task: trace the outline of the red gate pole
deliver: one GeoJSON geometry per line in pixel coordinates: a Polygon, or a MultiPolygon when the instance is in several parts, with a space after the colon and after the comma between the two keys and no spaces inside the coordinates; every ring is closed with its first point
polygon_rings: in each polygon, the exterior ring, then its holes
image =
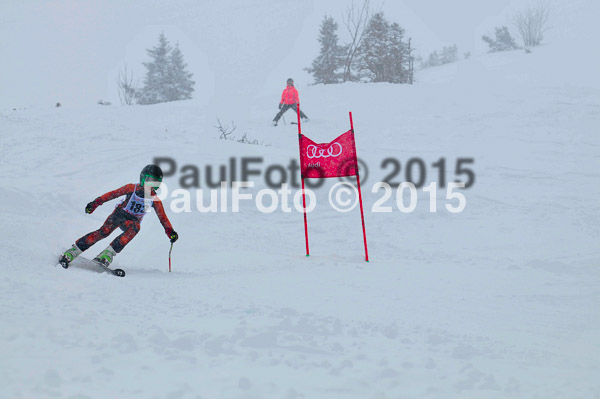
{"type": "MultiPolygon", "coordinates": [[[[355,148],[355,158],[356,170],[357,184],[359,199],[360,208],[362,225],[365,253],[365,258],[366,262],[369,262],[368,253],[366,234],[364,217],[362,197],[361,190],[359,173],[356,148],[356,144],[354,144],[355,148]]],[[[350,122],[354,143],[355,143],[354,131],[352,115],[352,112],[349,112],[350,122]]]]}
{"type": "Polygon", "coordinates": [[[309,256],[309,245],[308,236],[307,221],[306,204],[305,197],[304,178],[302,178],[302,194],[303,200],[304,220],[305,239],[306,245],[306,256],[309,256]]]}
{"type": "MultiPolygon", "coordinates": [[[[305,240],[306,246],[306,256],[309,256],[309,243],[308,239],[307,216],[306,208],[305,191],[305,187],[304,178],[305,177],[301,176],[302,188],[302,196],[304,219],[305,240]]],[[[301,147],[302,141],[301,125],[300,110],[300,105],[298,101],[297,106],[297,121],[298,129],[299,145],[300,161],[302,164],[302,145],[301,147]]]]}

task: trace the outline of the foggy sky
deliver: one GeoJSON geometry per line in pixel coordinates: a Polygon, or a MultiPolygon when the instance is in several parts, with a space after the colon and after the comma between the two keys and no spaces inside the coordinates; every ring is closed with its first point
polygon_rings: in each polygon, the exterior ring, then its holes
{"type": "MultiPolygon", "coordinates": [[[[309,83],[309,77],[302,69],[308,66],[318,51],[318,28],[323,15],[330,14],[340,22],[340,39],[346,39],[341,20],[345,8],[352,2],[346,0],[318,1],[303,1],[275,0],[271,2],[207,1],[123,1],[111,0],[100,2],[68,0],[60,1],[26,0],[0,3],[0,53],[3,59],[0,74],[0,109],[38,105],[49,106],[58,101],[71,105],[92,104],[101,99],[118,102],[114,81],[119,68],[127,62],[141,80],[144,70],[140,62],[147,61],[145,49],[156,44],[158,34],[163,31],[172,42],[179,42],[186,61],[197,82],[196,99],[200,104],[227,99],[231,95],[249,97],[278,91],[283,78],[294,75],[300,85],[309,83]]],[[[495,25],[506,24],[511,12],[527,3],[520,1],[498,0],[480,1],[476,0],[438,1],[405,0],[383,3],[383,10],[389,20],[397,22],[405,28],[419,54],[425,57],[432,51],[446,45],[458,44],[460,56],[465,52],[482,53],[486,50],[480,38],[482,34],[491,34],[495,25]]],[[[552,16],[554,40],[576,35],[588,24],[593,25],[593,12],[586,11],[586,7],[596,7],[591,0],[553,1],[556,11],[552,16]]]]}

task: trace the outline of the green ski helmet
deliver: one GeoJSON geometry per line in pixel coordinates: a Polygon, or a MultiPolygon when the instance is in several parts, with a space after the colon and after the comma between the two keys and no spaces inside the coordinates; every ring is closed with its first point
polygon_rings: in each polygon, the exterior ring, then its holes
{"type": "Polygon", "coordinates": [[[162,169],[158,166],[153,164],[149,164],[143,168],[140,174],[140,184],[143,188],[146,182],[152,187],[156,189],[160,186],[163,178],[163,174],[162,169]]]}

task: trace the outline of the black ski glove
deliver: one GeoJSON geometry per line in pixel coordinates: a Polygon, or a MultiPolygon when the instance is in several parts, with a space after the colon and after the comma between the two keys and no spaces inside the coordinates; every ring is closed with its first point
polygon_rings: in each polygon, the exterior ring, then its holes
{"type": "Polygon", "coordinates": [[[283,105],[281,102],[278,106],[279,109],[281,110],[283,106],[283,105]]]}
{"type": "Polygon", "coordinates": [[[167,234],[169,238],[171,243],[173,243],[177,241],[178,239],[178,233],[171,229],[170,228],[167,232],[167,234]]]}
{"type": "Polygon", "coordinates": [[[87,204],[85,210],[86,213],[89,214],[93,213],[96,208],[101,205],[102,205],[102,201],[100,198],[96,198],[95,200],[87,204]]]}

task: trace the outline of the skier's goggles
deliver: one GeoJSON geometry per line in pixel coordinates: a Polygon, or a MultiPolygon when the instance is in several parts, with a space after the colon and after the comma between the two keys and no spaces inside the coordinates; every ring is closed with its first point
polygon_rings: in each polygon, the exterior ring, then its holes
{"type": "Polygon", "coordinates": [[[142,184],[143,186],[146,182],[151,183],[161,183],[163,179],[152,175],[147,174],[145,175],[144,175],[142,180],[142,184]]]}

